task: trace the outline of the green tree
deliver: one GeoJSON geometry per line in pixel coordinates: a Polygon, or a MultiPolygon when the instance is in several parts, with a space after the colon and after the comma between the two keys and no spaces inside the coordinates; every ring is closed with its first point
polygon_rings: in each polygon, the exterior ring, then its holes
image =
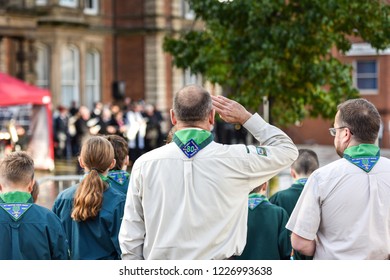
{"type": "Polygon", "coordinates": [[[357,90],[353,88],[351,76],[352,69],[350,65],[343,64],[332,56],[331,50],[336,49],[343,53],[351,48],[350,38],[354,37],[361,38],[379,50],[387,48],[390,44],[390,7],[385,0],[234,0],[227,1],[219,0],[187,0],[196,15],[195,21],[199,20],[204,23],[205,28],[201,30],[190,29],[180,34],[169,34],[164,40],[164,50],[172,54],[174,64],[181,69],[190,68],[192,73],[201,73],[207,80],[221,85],[229,95],[255,111],[261,105],[263,96],[267,96],[272,102],[271,116],[274,122],[280,125],[291,124],[308,116],[330,118],[334,116],[337,104],[344,100],[358,96],[357,90]]]}

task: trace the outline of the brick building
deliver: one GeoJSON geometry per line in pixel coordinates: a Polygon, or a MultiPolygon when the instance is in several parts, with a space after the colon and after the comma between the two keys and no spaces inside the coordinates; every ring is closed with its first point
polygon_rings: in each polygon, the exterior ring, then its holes
{"type": "MultiPolygon", "coordinates": [[[[185,0],[4,0],[0,0],[0,71],[48,89],[52,92],[53,106],[61,105],[70,106],[74,100],[78,105],[86,105],[91,108],[94,102],[100,100],[106,103],[122,99],[126,96],[134,100],[143,99],[153,104],[166,115],[172,100],[172,94],[185,84],[198,81],[202,78],[191,75],[189,71],[183,71],[172,67],[171,57],[162,50],[163,37],[169,32],[174,32],[193,27],[194,15],[185,0]]],[[[378,54],[367,44],[357,43],[347,55],[333,54],[346,63],[354,65],[354,82],[364,97],[376,104],[382,116],[384,126],[383,147],[390,148],[390,97],[390,59],[388,50],[378,54]]],[[[305,120],[298,126],[285,129],[297,144],[312,143],[331,145],[334,139],[327,132],[333,121],[315,120],[305,120]]],[[[209,90],[217,90],[208,85],[209,90]]]]}
{"type": "Polygon", "coordinates": [[[192,27],[194,16],[184,0],[112,0],[0,0],[0,71],[52,91],[53,107],[60,105],[71,106],[72,102],[92,108],[94,102],[100,100],[106,103],[119,101],[125,97],[130,97],[134,100],[143,99],[152,104],[165,113],[171,107],[172,94],[186,83],[199,81],[199,77],[193,76],[187,71],[172,68],[170,56],[163,52],[162,47],[163,38],[167,33],[192,27]]]}
{"type": "MultiPolygon", "coordinates": [[[[333,50],[333,55],[343,62],[352,65],[353,69],[352,77],[354,86],[359,90],[361,97],[366,99],[375,104],[382,118],[383,126],[383,135],[380,145],[384,148],[390,148],[390,56],[390,48],[380,52],[379,53],[368,44],[363,42],[356,41],[352,43],[352,47],[350,51],[344,55],[340,54],[335,50],[333,50]]],[[[292,138],[295,143],[300,144],[310,144],[333,145],[333,137],[329,135],[328,128],[333,126],[333,120],[313,119],[306,119],[298,125],[289,127],[286,131],[292,138]]]]}

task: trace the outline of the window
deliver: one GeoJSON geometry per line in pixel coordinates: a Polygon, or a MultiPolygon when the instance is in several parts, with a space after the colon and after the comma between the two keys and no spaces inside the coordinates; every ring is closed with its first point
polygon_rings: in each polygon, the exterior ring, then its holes
{"type": "Polygon", "coordinates": [[[98,101],[101,101],[100,84],[100,57],[99,53],[95,51],[87,52],[86,59],[86,73],[85,90],[86,106],[89,108],[93,108],[93,104],[98,101]]]}
{"type": "Polygon", "coordinates": [[[186,19],[191,20],[195,18],[195,14],[193,10],[191,9],[189,4],[187,0],[182,0],[182,16],[186,19]]]}
{"type": "Polygon", "coordinates": [[[61,83],[61,103],[62,105],[70,107],[72,101],[76,101],[76,103],[79,103],[79,58],[79,52],[77,48],[73,46],[68,46],[62,50],[61,65],[62,80],[61,83]]]}
{"type": "Polygon", "coordinates": [[[94,15],[98,14],[99,9],[98,0],[83,0],[85,1],[85,5],[84,12],[86,14],[94,15]]]}
{"type": "Polygon", "coordinates": [[[183,79],[183,86],[185,86],[191,84],[195,84],[202,85],[202,77],[203,76],[199,75],[192,74],[190,69],[188,68],[184,70],[183,79]]]}
{"type": "Polygon", "coordinates": [[[78,1],[79,0],[60,0],[59,3],[61,6],[72,7],[77,7],[78,1]]]}
{"type": "Polygon", "coordinates": [[[37,75],[36,84],[38,87],[45,88],[49,88],[49,58],[49,49],[46,45],[42,44],[37,44],[37,52],[36,71],[37,75]]]}
{"type": "Polygon", "coordinates": [[[47,0],[37,0],[35,1],[36,5],[46,5],[47,4],[47,0]]]}
{"type": "Polygon", "coordinates": [[[377,61],[375,60],[359,60],[361,61],[356,61],[355,70],[355,80],[354,78],[355,85],[359,90],[362,93],[377,93],[378,85],[377,65],[377,61]]]}

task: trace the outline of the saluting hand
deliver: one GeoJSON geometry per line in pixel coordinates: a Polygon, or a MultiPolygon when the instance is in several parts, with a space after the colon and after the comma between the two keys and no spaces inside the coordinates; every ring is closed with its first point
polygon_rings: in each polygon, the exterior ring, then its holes
{"type": "Polygon", "coordinates": [[[238,123],[242,125],[243,124],[253,115],[244,108],[241,104],[235,101],[230,99],[223,96],[211,96],[213,101],[213,107],[223,120],[228,123],[238,123]]]}

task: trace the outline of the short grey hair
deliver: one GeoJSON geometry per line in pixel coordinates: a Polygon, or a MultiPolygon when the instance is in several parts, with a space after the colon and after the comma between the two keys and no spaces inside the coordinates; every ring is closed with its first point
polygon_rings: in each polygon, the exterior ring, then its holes
{"type": "Polygon", "coordinates": [[[188,123],[193,123],[205,120],[211,112],[212,108],[212,101],[210,93],[202,87],[198,85],[189,85],[184,87],[175,94],[173,100],[173,110],[177,119],[183,122],[188,123]]]}

